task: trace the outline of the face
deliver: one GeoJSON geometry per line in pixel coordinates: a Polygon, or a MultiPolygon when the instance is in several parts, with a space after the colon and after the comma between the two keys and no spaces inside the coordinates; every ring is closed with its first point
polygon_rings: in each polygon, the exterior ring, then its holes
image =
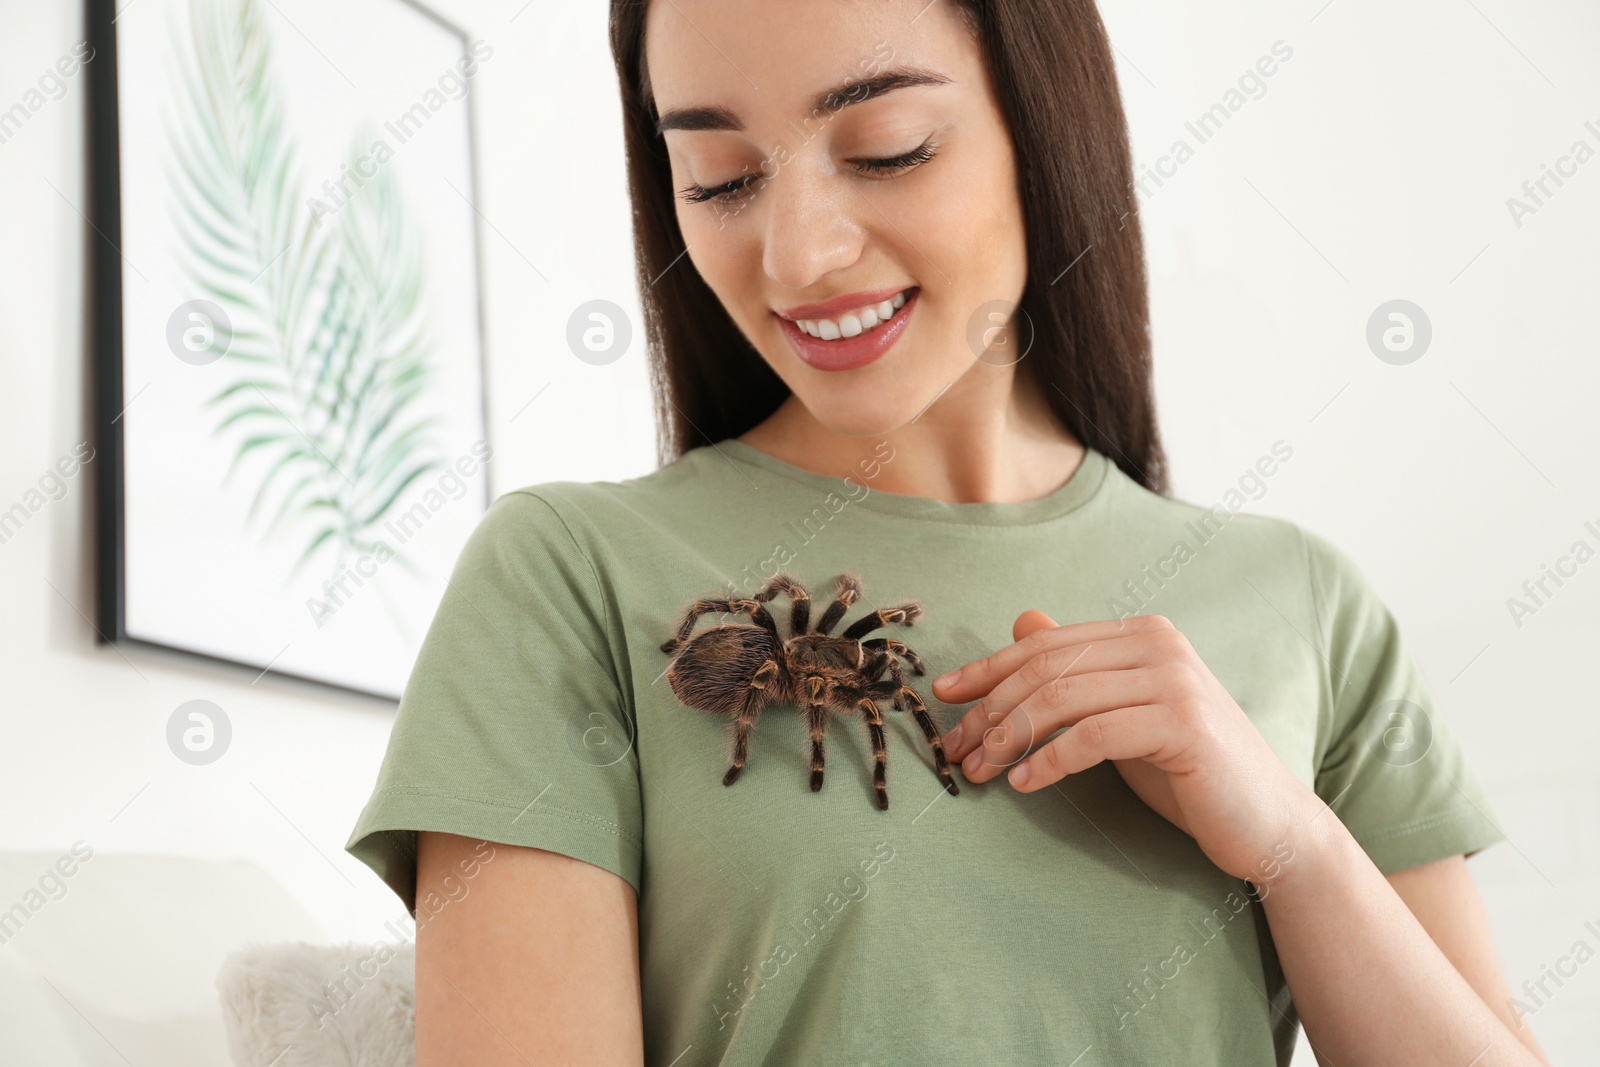
{"type": "Polygon", "coordinates": [[[838,434],[884,434],[930,411],[955,412],[1010,384],[1011,363],[980,352],[995,339],[994,301],[1014,308],[1026,282],[1024,231],[1011,136],[989,82],[981,47],[950,3],[856,3],[816,0],[655,0],[647,17],[645,58],[671,164],[677,217],[690,260],[745,335],[813,418],[838,434]],[[898,73],[914,75],[875,86],[872,81],[898,73]]]}

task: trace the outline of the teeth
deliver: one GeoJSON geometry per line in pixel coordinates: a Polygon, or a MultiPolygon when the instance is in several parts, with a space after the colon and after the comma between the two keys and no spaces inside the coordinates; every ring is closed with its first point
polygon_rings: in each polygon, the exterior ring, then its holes
{"type": "Polygon", "coordinates": [[[890,299],[845,314],[836,319],[797,320],[796,325],[807,334],[825,340],[855,337],[893,318],[896,312],[906,304],[906,292],[901,292],[890,299]]]}

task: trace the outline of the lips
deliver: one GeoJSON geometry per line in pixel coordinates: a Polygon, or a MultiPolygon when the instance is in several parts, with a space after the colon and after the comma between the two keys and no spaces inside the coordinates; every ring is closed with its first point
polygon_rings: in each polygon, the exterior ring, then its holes
{"type": "Polygon", "coordinates": [[[919,300],[920,286],[902,290],[882,290],[853,294],[824,303],[792,308],[778,314],[781,328],[799,357],[810,366],[823,370],[846,370],[866,365],[881,357],[906,330],[919,300]],[[869,327],[857,314],[859,309],[880,309],[887,302],[892,313],[887,320],[878,319],[869,327]],[[898,308],[893,304],[902,294],[903,298],[898,308]]]}
{"type": "Polygon", "coordinates": [[[832,318],[852,310],[880,303],[902,293],[908,293],[916,286],[901,286],[859,292],[838,297],[824,302],[802,305],[782,310],[777,313],[779,317],[793,321],[805,319],[832,318]]]}
{"type": "Polygon", "coordinates": [[[797,319],[797,324],[803,331],[814,337],[829,341],[852,337],[890,321],[907,301],[910,290],[906,290],[880,302],[854,308],[836,316],[797,319]]]}

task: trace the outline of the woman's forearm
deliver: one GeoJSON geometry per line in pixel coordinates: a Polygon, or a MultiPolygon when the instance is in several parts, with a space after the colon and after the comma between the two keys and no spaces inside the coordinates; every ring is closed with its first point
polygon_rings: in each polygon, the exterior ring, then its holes
{"type": "Polygon", "coordinates": [[[1293,859],[1259,889],[1277,953],[1306,1036],[1323,1061],[1340,1067],[1433,1064],[1466,1067],[1540,1067],[1544,1063],[1503,1023],[1443,953],[1334,813],[1308,792],[1308,800],[1295,823],[1293,859]]]}
{"type": "Polygon", "coordinates": [[[1280,758],[1249,717],[1170,619],[1157,615],[1059,624],[1035,609],[1017,618],[1014,643],[934,681],[934,691],[948,704],[980,699],[944,738],[949,757],[974,784],[1004,773],[1013,787],[1026,794],[1109,760],[1141,801],[1192,837],[1216,867],[1234,877],[1256,880],[1283,970],[1308,1038],[1334,1067],[1440,1064],[1450,1067],[1541,1067],[1541,1059],[1518,1039],[1445,953],[1334,813],[1280,758]]]}

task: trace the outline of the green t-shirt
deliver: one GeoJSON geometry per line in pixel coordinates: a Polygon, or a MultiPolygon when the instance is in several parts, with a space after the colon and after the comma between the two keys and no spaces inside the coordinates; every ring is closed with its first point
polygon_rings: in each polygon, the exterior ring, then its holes
{"type": "MultiPolygon", "coordinates": [[[[999,777],[944,794],[917,722],[885,701],[889,810],[875,804],[872,745],[859,715],[830,718],[823,789],[810,791],[809,735],[795,707],[772,705],[757,718],[742,775],[728,787],[732,721],[680,704],[663,674],[670,657],[659,649],[696,598],[753,596],[780,567],[808,587],[817,621],[844,571],[860,576],[865,591],[832,634],[877,608],[918,600],[921,617],[865,636],[903,640],[926,661],[926,677],[906,670],[943,732],[960,714],[931,695],[932,678],[1010,643],[1016,615],[1037,607],[1061,623],[1148,613],[1168,616],[1296,775],[1313,786],[1385,873],[1476,850],[1501,839],[1492,809],[1382,601],[1350,558],[1324,538],[1286,520],[1240,512],[1242,494],[1212,510],[1151,493],[1093,448],[1067,484],[1031,502],[953,504],[872,489],[894,451],[884,443],[844,478],[809,473],[730,437],[630,481],[541,483],[497,497],[464,547],[407,684],[375,789],[347,844],[415,913],[415,831],[426,829],[564,853],[618,874],[638,891],[644,1032],[647,1064],[1175,1063],[1241,1066],[1289,1063],[1297,1023],[1262,910],[1183,833],[1142,803],[1107,762],[1029,795],[999,777]]],[[[711,614],[695,630],[750,623],[748,616],[711,614]]],[[[788,600],[768,604],[782,634],[790,634],[788,600]]]]}

